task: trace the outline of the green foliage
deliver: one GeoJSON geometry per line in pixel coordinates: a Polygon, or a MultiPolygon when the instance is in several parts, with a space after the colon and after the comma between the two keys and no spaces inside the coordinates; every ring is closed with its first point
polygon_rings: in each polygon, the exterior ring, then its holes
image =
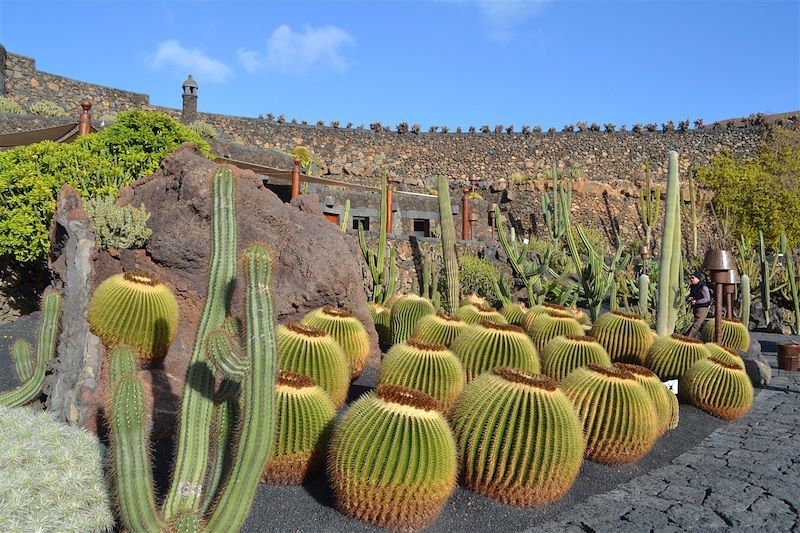
{"type": "Polygon", "coordinates": [[[497,298],[494,288],[494,283],[497,282],[501,286],[508,286],[508,281],[502,275],[498,266],[487,260],[474,255],[464,254],[459,259],[459,280],[461,295],[465,295],[474,293],[482,297],[495,301],[497,298]]]}
{"type": "Polygon", "coordinates": [[[57,422],[48,414],[21,408],[12,409],[0,406],[0,500],[2,507],[0,514],[0,531],[27,533],[42,531],[56,531],[66,533],[103,532],[112,530],[114,523],[109,494],[103,474],[104,455],[102,446],[95,436],[79,428],[57,422]]]}
{"type": "Polygon", "coordinates": [[[800,246],[800,217],[796,216],[800,209],[800,130],[792,129],[774,128],[754,159],[747,161],[737,161],[730,152],[724,152],[716,156],[708,166],[695,169],[698,181],[716,192],[713,203],[718,213],[729,209],[735,237],[742,235],[754,242],[761,230],[769,246],[776,250],[779,237],[785,231],[790,247],[800,246]]]}
{"type": "Polygon", "coordinates": [[[68,115],[65,110],[53,102],[49,101],[38,101],[30,105],[29,109],[32,114],[43,116],[58,117],[64,117],[68,115]]]}
{"type": "Polygon", "coordinates": [[[197,120],[188,125],[189,129],[196,133],[201,137],[206,138],[213,139],[217,137],[218,133],[215,127],[207,122],[199,120],[197,120]]]}
{"type": "Polygon", "coordinates": [[[106,127],[111,125],[116,121],[118,117],[118,113],[107,113],[100,116],[99,119],[106,127]]]}
{"type": "Polygon", "coordinates": [[[22,114],[23,110],[22,106],[18,103],[4,96],[0,96],[0,113],[17,114],[22,114]]]}
{"type": "Polygon", "coordinates": [[[96,244],[99,249],[114,248],[121,248],[126,249],[142,247],[153,232],[146,226],[150,216],[142,204],[139,209],[129,205],[116,208],[114,196],[97,196],[84,201],[84,208],[91,223],[95,234],[96,244]]]}
{"type": "Polygon", "coordinates": [[[9,256],[20,262],[42,261],[46,258],[50,248],[48,230],[55,207],[56,197],[63,184],[69,184],[85,198],[107,195],[116,196],[118,189],[157,169],[162,159],[173,151],[183,142],[190,141],[198,144],[203,155],[210,156],[210,148],[199,136],[167,115],[158,113],[128,112],[121,113],[116,123],[100,132],[82,137],[70,144],[61,144],[48,141],[0,152],[0,256],[9,256]]]}
{"type": "Polygon", "coordinates": [[[363,257],[369,268],[372,279],[372,302],[384,305],[388,302],[394,292],[396,273],[395,249],[387,245],[388,195],[388,173],[385,169],[381,174],[381,198],[379,235],[377,248],[368,247],[363,225],[359,224],[358,231],[359,246],[363,257]],[[385,264],[386,252],[389,248],[388,269],[385,264]]]}

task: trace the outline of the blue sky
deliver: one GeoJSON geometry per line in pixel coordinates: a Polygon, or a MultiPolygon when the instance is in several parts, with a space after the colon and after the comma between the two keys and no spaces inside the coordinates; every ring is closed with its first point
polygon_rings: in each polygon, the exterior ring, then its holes
{"type": "Polygon", "coordinates": [[[10,51],[34,57],[40,69],[75,78],[150,94],[153,104],[180,107],[180,84],[191,71],[199,84],[199,110],[248,116],[285,113],[287,119],[396,124],[401,122],[469,127],[485,124],[561,126],[578,121],[625,124],[704,118],[706,122],[758,112],[782,112],[800,109],[800,1],[705,1],[629,0],[624,2],[555,0],[477,0],[241,2],[142,1],[138,2],[15,2],[0,0],[0,41],[10,51]]]}

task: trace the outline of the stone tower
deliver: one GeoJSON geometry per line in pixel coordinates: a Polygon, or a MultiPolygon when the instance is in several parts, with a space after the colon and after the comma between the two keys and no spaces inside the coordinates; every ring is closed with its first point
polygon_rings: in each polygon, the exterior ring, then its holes
{"type": "Polygon", "coordinates": [[[188,77],[182,84],[183,91],[182,98],[182,112],[181,121],[186,124],[193,122],[196,118],[197,114],[197,96],[198,86],[190,73],[188,77]]]}

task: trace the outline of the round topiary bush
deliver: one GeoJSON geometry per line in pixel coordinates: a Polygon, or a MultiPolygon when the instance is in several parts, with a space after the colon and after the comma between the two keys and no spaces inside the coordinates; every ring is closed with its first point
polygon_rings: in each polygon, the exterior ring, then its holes
{"type": "Polygon", "coordinates": [[[650,327],[639,315],[615,311],[611,311],[600,316],[593,326],[590,334],[596,338],[598,342],[605,347],[612,361],[642,365],[653,339],[650,327]]]}
{"type": "Polygon", "coordinates": [[[303,319],[303,324],[312,327],[321,329],[326,332],[339,343],[348,359],[351,381],[356,379],[362,374],[370,348],[368,335],[365,328],[357,318],[349,312],[328,307],[324,307],[310,312],[303,319]]]}
{"type": "Polygon", "coordinates": [[[594,363],[603,366],[611,366],[610,358],[604,347],[592,336],[557,336],[546,344],[542,349],[540,354],[543,373],[558,382],[567,377],[574,369],[594,363]]]}
{"type": "Polygon", "coordinates": [[[488,321],[481,321],[480,323],[469,326],[456,340],[451,347],[452,351],[460,360],[464,368],[468,382],[478,377],[481,373],[498,367],[505,366],[538,374],[540,367],[538,353],[532,342],[520,327],[504,324],[498,324],[488,321]]]}
{"type": "Polygon", "coordinates": [[[445,346],[450,347],[460,333],[464,331],[468,326],[466,323],[455,317],[451,317],[441,312],[435,315],[426,315],[417,322],[412,334],[412,338],[424,342],[434,344],[441,344],[445,346]]]}
{"type": "Polygon", "coordinates": [[[740,364],[713,357],[701,359],[683,374],[679,381],[679,396],[683,401],[719,418],[730,421],[743,417],[750,409],[753,399],[753,389],[751,381],[740,364]]]}
{"type": "Polygon", "coordinates": [[[652,371],[640,365],[621,363],[614,363],[614,367],[631,373],[634,377],[645,389],[653,402],[659,423],[659,435],[678,426],[679,419],[679,405],[677,396],[668,389],[652,371]]]}
{"type": "Polygon", "coordinates": [[[374,392],[360,397],[345,414],[331,440],[328,468],[331,485],[338,508],[346,514],[382,527],[403,531],[424,529],[437,517],[456,485],[457,472],[456,447],[452,433],[440,410],[440,404],[430,396],[415,390],[391,385],[379,385],[374,392]]]}
{"type": "MultiPolygon", "coordinates": [[[[749,349],[750,341],[749,332],[747,328],[742,322],[723,318],[721,324],[722,335],[719,344],[724,347],[735,350],[745,351],[749,349]]],[[[702,329],[702,337],[707,342],[714,342],[715,332],[715,319],[708,320],[702,329]]]]}
{"type": "Polygon", "coordinates": [[[703,341],[677,334],[673,334],[669,336],[657,337],[649,349],[645,361],[645,366],[651,370],[663,381],[677,379],[696,362],[710,355],[703,341]]]}
{"type": "Polygon", "coordinates": [[[453,408],[452,422],[458,445],[460,468],[464,483],[468,488],[486,496],[514,506],[523,507],[550,503],[562,497],[572,486],[579,472],[585,448],[581,423],[570,401],[551,378],[506,367],[501,367],[485,373],[469,384],[453,408]]]}
{"type": "Polygon", "coordinates": [[[485,306],[478,304],[469,304],[461,307],[458,311],[458,318],[467,324],[475,324],[484,320],[500,324],[506,324],[507,321],[503,315],[494,308],[485,306]]]}

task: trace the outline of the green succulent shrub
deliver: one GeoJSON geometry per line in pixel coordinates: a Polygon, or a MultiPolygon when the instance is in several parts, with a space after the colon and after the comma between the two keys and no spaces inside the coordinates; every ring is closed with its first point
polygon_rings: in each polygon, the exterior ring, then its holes
{"type": "MultiPolygon", "coordinates": [[[[724,347],[731,349],[744,351],[748,350],[750,343],[750,338],[748,329],[743,323],[739,321],[722,318],[721,329],[721,338],[719,343],[724,347]]],[[[707,342],[714,342],[716,318],[706,322],[701,331],[703,339],[707,342]]]]}
{"type": "Polygon", "coordinates": [[[738,363],[722,360],[715,357],[711,357],[700,360],[687,370],[679,380],[678,388],[680,399],[714,416],[728,421],[740,419],[749,411],[753,400],[753,389],[751,381],[745,372],[743,366],[738,363]]]}
{"type": "Polygon", "coordinates": [[[328,470],[337,506],[346,514],[388,529],[410,531],[423,529],[437,517],[456,485],[457,471],[456,445],[451,431],[440,410],[440,405],[435,399],[419,391],[391,385],[379,385],[375,392],[364,395],[351,406],[335,429],[330,448],[328,470]]]}
{"type": "Polygon", "coordinates": [[[484,320],[500,324],[506,324],[507,322],[506,318],[494,308],[485,306],[478,304],[468,304],[459,308],[458,313],[458,318],[467,324],[472,325],[484,320]]]}
{"type": "Polygon", "coordinates": [[[379,339],[380,347],[387,347],[391,345],[391,312],[390,308],[375,302],[369,302],[368,305],[379,339]]]}
{"type": "Polygon", "coordinates": [[[100,116],[99,119],[106,127],[111,125],[116,121],[118,117],[118,113],[107,113],[100,116]]]}
{"type": "Polygon", "coordinates": [[[116,123],[98,133],[84,136],[71,143],[58,143],[47,141],[0,152],[0,256],[10,257],[19,262],[45,261],[51,248],[48,233],[58,193],[64,184],[70,184],[84,198],[99,196],[115,196],[120,188],[156,170],[164,157],[173,152],[181,143],[189,141],[197,143],[203,155],[210,156],[210,147],[196,134],[164,113],[128,112],[120,114],[116,123]]]}
{"type": "Polygon", "coordinates": [[[313,379],[330,397],[335,409],[341,407],[346,400],[350,381],[350,374],[347,357],[338,342],[324,330],[297,323],[292,322],[276,327],[276,337],[278,364],[280,370],[306,376],[313,379]]]}
{"type": "Polygon", "coordinates": [[[597,364],[603,366],[611,366],[611,361],[606,349],[592,336],[557,336],[544,345],[540,354],[543,373],[558,382],[567,377],[574,369],[592,364],[597,364]]]}
{"type": "Polygon", "coordinates": [[[614,367],[631,373],[636,381],[642,385],[649,395],[654,405],[659,424],[659,435],[678,426],[679,419],[679,405],[677,396],[668,389],[654,373],[645,367],[640,365],[621,363],[614,363],[614,367]]]}
{"type": "Polygon", "coordinates": [[[17,114],[22,114],[24,110],[20,104],[4,96],[0,96],[0,113],[17,114]]]}
{"type": "Polygon", "coordinates": [[[435,313],[434,307],[428,299],[414,294],[409,294],[400,297],[392,304],[390,321],[392,345],[398,344],[404,342],[410,338],[418,321],[424,317],[435,313]]]}
{"type": "Polygon", "coordinates": [[[550,311],[538,315],[531,323],[527,330],[527,333],[535,345],[537,350],[541,351],[545,345],[557,336],[581,336],[585,333],[579,322],[570,314],[557,311],[550,311]]]}
{"type": "Polygon", "coordinates": [[[57,422],[48,414],[23,408],[8,408],[0,405],[0,501],[2,505],[0,512],[0,531],[17,532],[55,531],[69,533],[103,532],[112,531],[114,523],[109,492],[104,475],[104,448],[95,436],[79,428],[57,422]]]}
{"type": "Polygon", "coordinates": [[[529,309],[521,302],[517,302],[515,303],[510,303],[506,304],[501,308],[500,312],[509,324],[520,326],[522,326],[525,316],[529,309]]]}
{"type": "Polygon", "coordinates": [[[153,232],[146,226],[150,216],[142,204],[139,209],[129,205],[116,208],[114,196],[97,196],[84,201],[84,208],[93,228],[98,249],[117,248],[127,249],[134,248],[141,248],[153,232]]]}
{"type": "Polygon", "coordinates": [[[378,376],[378,384],[398,385],[420,391],[431,396],[441,403],[443,411],[447,413],[456,399],[462,392],[466,379],[461,363],[455,355],[443,345],[426,343],[412,338],[391,348],[383,360],[378,376]]]}
{"type": "Polygon", "coordinates": [[[459,282],[462,295],[467,295],[473,293],[494,302],[496,298],[494,283],[498,283],[502,287],[508,288],[508,280],[501,273],[499,267],[495,264],[488,260],[474,255],[467,254],[459,255],[459,282]]]}
{"type": "Polygon", "coordinates": [[[639,365],[643,364],[648,350],[653,341],[652,332],[647,322],[639,315],[617,311],[611,311],[600,316],[594,324],[590,334],[596,338],[606,349],[613,362],[629,363],[639,365]]]}
{"type": "Polygon", "coordinates": [[[362,374],[370,349],[368,336],[366,330],[359,320],[349,312],[328,307],[324,307],[309,312],[302,320],[304,325],[321,329],[326,332],[339,343],[347,357],[351,381],[356,379],[362,374]]]}
{"type": "Polygon", "coordinates": [[[103,281],[94,291],[89,305],[88,319],[92,332],[99,337],[107,347],[129,346],[137,352],[140,363],[155,363],[164,358],[177,331],[179,311],[176,299],[168,287],[155,276],[141,272],[129,272],[114,275],[103,281]]]}
{"type": "Polygon", "coordinates": [[[458,336],[466,329],[468,325],[456,317],[451,317],[445,313],[440,312],[435,315],[427,315],[421,318],[417,323],[412,333],[412,339],[431,344],[440,344],[449,348],[458,336]]]}
{"type": "Polygon", "coordinates": [[[663,381],[677,379],[696,362],[710,356],[709,352],[703,341],[678,334],[656,338],[648,351],[644,365],[651,370],[663,381]]]}
{"type": "Polygon", "coordinates": [[[68,115],[66,111],[55,103],[50,101],[37,101],[29,106],[29,111],[33,114],[42,116],[59,117],[64,117],[68,115]]]}
{"type": "Polygon", "coordinates": [[[586,446],[585,458],[604,464],[622,464],[634,462],[648,453],[658,437],[659,425],[654,405],[647,392],[630,372],[616,368],[591,364],[576,369],[561,382],[560,387],[572,402],[582,422],[586,446]]]}
{"type": "Polygon", "coordinates": [[[217,137],[218,133],[215,127],[207,122],[199,120],[196,120],[189,124],[189,128],[200,136],[204,138],[213,139],[217,137]]]}
{"type": "Polygon", "coordinates": [[[459,453],[460,469],[465,486],[474,491],[507,504],[522,507],[547,504],[559,499],[571,488],[579,472],[585,448],[581,423],[570,401],[553,380],[541,374],[534,374],[506,367],[500,367],[485,373],[467,385],[461,397],[457,400],[451,417],[459,453]]]}
{"type": "Polygon", "coordinates": [[[533,373],[538,373],[540,369],[538,352],[531,341],[522,329],[517,326],[496,323],[488,321],[483,321],[468,327],[456,340],[450,348],[460,360],[464,368],[468,383],[484,372],[498,367],[505,366],[533,373]]]}
{"type": "Polygon", "coordinates": [[[276,412],[274,442],[271,456],[265,467],[263,479],[267,483],[287,485],[298,485],[316,473],[323,464],[328,443],[335,421],[335,408],[326,392],[318,386],[312,378],[291,372],[280,370],[276,383],[276,412]]]}

